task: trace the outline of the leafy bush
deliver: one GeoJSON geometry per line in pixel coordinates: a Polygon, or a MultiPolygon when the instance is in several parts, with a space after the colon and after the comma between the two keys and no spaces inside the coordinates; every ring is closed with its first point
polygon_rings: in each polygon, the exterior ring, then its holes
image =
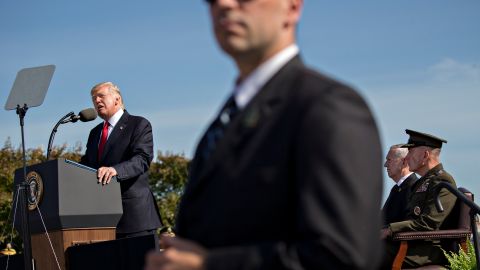
{"type": "Polygon", "coordinates": [[[450,265],[450,269],[453,270],[475,270],[476,268],[476,259],[475,252],[473,244],[469,241],[468,244],[467,242],[468,246],[467,252],[464,252],[462,248],[459,248],[459,252],[457,253],[453,252],[449,252],[443,251],[450,265]]]}

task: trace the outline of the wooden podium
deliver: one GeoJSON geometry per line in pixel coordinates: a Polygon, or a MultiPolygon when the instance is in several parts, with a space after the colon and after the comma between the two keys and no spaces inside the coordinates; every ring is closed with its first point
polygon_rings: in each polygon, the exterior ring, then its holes
{"type": "MultiPolygon", "coordinates": [[[[120,186],[118,182],[114,180],[107,185],[97,184],[96,170],[66,159],[57,159],[27,167],[27,178],[31,191],[28,197],[29,211],[29,219],[32,247],[32,254],[35,261],[36,269],[43,270],[58,269],[57,263],[45,231],[47,230],[61,269],[65,269],[65,250],[71,246],[88,244],[115,239],[115,228],[123,213],[121,199],[120,186]],[[39,213],[40,211],[43,218],[43,223],[39,213]]],[[[23,170],[19,169],[15,171],[15,187],[23,181],[23,170]]],[[[16,217],[15,228],[21,233],[21,219],[16,217]]]]}

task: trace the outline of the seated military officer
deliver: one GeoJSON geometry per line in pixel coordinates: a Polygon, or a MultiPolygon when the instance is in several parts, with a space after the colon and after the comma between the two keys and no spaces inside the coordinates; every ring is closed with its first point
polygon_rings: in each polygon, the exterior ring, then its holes
{"type": "MultiPolygon", "coordinates": [[[[438,230],[455,205],[456,197],[444,188],[440,193],[440,198],[441,202],[444,207],[444,212],[438,212],[435,207],[435,196],[434,191],[437,184],[443,181],[447,182],[455,186],[455,182],[452,176],[445,171],[440,161],[440,155],[442,144],[448,141],[428,134],[406,129],[406,132],[410,137],[407,144],[402,146],[409,149],[406,159],[410,169],[422,177],[412,186],[411,194],[407,206],[408,212],[406,220],[392,223],[387,227],[381,231],[382,238],[386,240],[386,255],[384,258],[382,269],[391,269],[392,264],[400,244],[389,239],[392,233],[411,231],[427,231],[438,230]]],[[[434,264],[446,265],[446,261],[438,241],[416,241],[410,244],[403,266],[408,268],[434,264]]]]}

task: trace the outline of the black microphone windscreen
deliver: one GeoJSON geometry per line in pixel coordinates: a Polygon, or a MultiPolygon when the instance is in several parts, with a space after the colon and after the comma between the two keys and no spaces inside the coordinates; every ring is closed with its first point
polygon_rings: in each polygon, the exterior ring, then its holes
{"type": "Polygon", "coordinates": [[[92,108],[87,108],[89,109],[85,109],[79,112],[80,121],[85,122],[91,121],[97,118],[97,114],[96,110],[92,108]]]}

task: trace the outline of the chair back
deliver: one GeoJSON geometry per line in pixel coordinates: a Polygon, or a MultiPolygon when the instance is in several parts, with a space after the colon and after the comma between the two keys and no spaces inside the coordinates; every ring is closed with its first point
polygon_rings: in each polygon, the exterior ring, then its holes
{"type": "MultiPolygon", "coordinates": [[[[440,228],[440,230],[466,230],[471,231],[470,207],[457,198],[455,205],[451,212],[444,222],[440,228]]],[[[444,250],[458,252],[459,248],[458,245],[461,243],[456,239],[441,239],[441,245],[444,250]]],[[[473,202],[474,200],[474,194],[465,188],[461,187],[457,189],[462,192],[465,196],[473,202]]]]}
{"type": "MultiPolygon", "coordinates": [[[[459,229],[470,230],[471,226],[470,225],[470,207],[457,198],[455,205],[451,212],[441,225],[439,229],[442,230],[450,230],[459,229]]],[[[473,201],[473,194],[465,188],[461,187],[457,189],[462,192],[467,198],[473,201]]]]}
{"type": "MultiPolygon", "coordinates": [[[[460,207],[458,224],[458,228],[461,229],[471,230],[470,214],[471,208],[465,204],[460,202],[460,207]]],[[[474,200],[474,194],[465,188],[461,187],[459,189],[469,200],[473,202],[474,200]]]]}

